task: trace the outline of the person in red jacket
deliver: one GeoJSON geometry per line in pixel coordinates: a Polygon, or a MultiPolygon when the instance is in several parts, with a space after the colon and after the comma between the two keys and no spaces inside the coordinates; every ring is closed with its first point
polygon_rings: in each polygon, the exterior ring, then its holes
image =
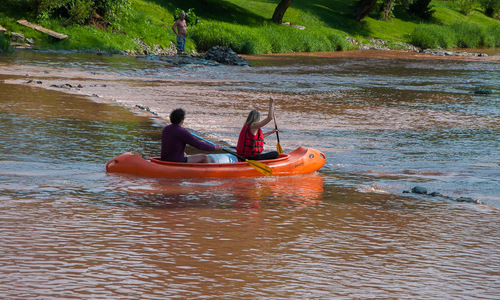
{"type": "Polygon", "coordinates": [[[170,117],[171,124],[167,126],[166,125],[162,131],[161,146],[161,160],[165,161],[176,162],[201,163],[207,163],[212,162],[207,155],[203,154],[187,155],[184,153],[186,144],[190,145],[201,150],[208,151],[213,151],[221,149],[222,145],[216,144],[215,146],[203,142],[197,139],[188,131],[182,127],[185,116],[185,111],[182,109],[176,109],[171,112],[170,117]]]}
{"type": "Polygon", "coordinates": [[[260,122],[260,113],[256,110],[252,110],[249,114],[239,136],[238,143],[236,148],[237,154],[246,158],[254,160],[276,159],[279,155],[277,151],[263,152],[264,144],[264,138],[278,131],[275,129],[265,133],[262,132],[261,128],[269,123],[273,119],[274,113],[274,99],[270,97],[269,104],[269,109],[267,117],[260,122]]]}

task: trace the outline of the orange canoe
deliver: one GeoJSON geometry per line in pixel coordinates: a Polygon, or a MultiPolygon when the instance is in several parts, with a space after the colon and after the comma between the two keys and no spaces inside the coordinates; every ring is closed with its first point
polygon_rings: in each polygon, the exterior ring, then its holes
{"type": "MultiPolygon", "coordinates": [[[[194,177],[213,177],[217,178],[242,177],[256,177],[264,175],[246,162],[226,163],[186,163],[168,162],[162,161],[157,158],[144,159],[140,155],[127,152],[109,161],[106,165],[107,172],[114,173],[122,173],[141,176],[170,178],[175,177],[191,178],[194,177]]],[[[317,150],[309,148],[300,147],[295,150],[286,154],[282,154],[276,159],[258,161],[270,167],[272,167],[272,176],[286,176],[311,173],[323,167],[326,161],[325,155],[317,150]]]]}

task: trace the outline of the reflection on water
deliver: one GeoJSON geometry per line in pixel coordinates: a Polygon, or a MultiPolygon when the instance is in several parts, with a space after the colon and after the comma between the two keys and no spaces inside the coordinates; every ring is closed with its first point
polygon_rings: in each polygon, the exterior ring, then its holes
{"type": "Polygon", "coordinates": [[[144,179],[138,181],[131,176],[111,174],[120,183],[116,183],[116,189],[126,192],[128,199],[139,199],[139,205],[161,208],[205,207],[218,208],[257,209],[269,209],[278,207],[282,209],[291,209],[312,208],[319,205],[321,196],[323,192],[323,177],[316,173],[306,175],[283,177],[244,178],[238,180],[226,179],[144,179]]]}
{"type": "MultiPolygon", "coordinates": [[[[494,84],[499,64],[475,62],[392,61],[372,59],[317,58],[280,67],[280,60],[252,68],[199,69],[200,73],[185,74],[186,69],[165,71],[163,66],[128,58],[102,58],[91,64],[87,56],[40,55],[24,53],[10,60],[38,66],[68,67],[117,75],[174,76],[195,82],[204,77],[223,82],[236,75],[239,81],[232,84],[213,84],[204,88],[220,93],[221,102],[199,104],[213,117],[219,109],[221,116],[216,125],[206,123],[202,112],[190,124],[202,133],[213,127],[217,138],[232,140],[239,124],[217,105],[225,106],[234,113],[234,105],[222,96],[225,91],[250,92],[242,100],[259,88],[267,93],[282,93],[278,101],[281,145],[287,150],[303,144],[320,149],[327,154],[327,165],[320,172],[303,176],[235,179],[155,179],[105,173],[104,164],[111,158],[130,150],[146,157],[158,155],[161,126],[118,106],[92,102],[83,97],[48,90],[33,84],[9,84],[20,78],[8,72],[20,66],[10,63],[6,56],[0,56],[0,76],[0,272],[0,297],[7,299],[66,299],[267,298],[274,299],[363,298],[498,299],[500,274],[498,180],[499,97],[469,95],[468,86],[477,82],[446,84],[452,76],[494,84]],[[430,197],[406,197],[401,191],[417,184],[453,194],[480,197],[487,205],[463,204],[430,197]],[[401,74],[413,69],[404,79],[401,74]]],[[[145,93],[157,83],[135,83],[145,93]]]]}

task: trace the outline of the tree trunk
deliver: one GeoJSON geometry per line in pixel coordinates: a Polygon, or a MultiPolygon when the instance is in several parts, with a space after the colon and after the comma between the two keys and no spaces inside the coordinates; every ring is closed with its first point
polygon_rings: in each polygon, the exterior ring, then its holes
{"type": "Polygon", "coordinates": [[[389,20],[391,16],[392,8],[394,0],[386,0],[386,3],[384,5],[384,20],[389,20]]]}
{"type": "Polygon", "coordinates": [[[34,18],[37,19],[39,16],[41,12],[42,0],[36,0],[32,2],[33,10],[34,14],[34,18]]]}
{"type": "Polygon", "coordinates": [[[361,0],[357,3],[356,8],[354,16],[355,14],[355,19],[359,22],[365,17],[366,17],[371,10],[376,6],[377,2],[377,0],[361,0]]]}
{"type": "Polygon", "coordinates": [[[272,21],[276,23],[281,24],[283,20],[284,15],[286,11],[291,4],[293,0],[282,0],[278,5],[275,10],[272,19],[272,21]]]}

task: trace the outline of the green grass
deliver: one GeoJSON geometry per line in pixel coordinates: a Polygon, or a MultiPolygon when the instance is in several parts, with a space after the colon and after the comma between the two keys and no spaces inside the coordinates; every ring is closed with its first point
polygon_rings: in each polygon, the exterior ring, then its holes
{"type": "Polygon", "coordinates": [[[267,53],[331,51],[352,49],[353,45],[347,42],[345,37],[349,36],[366,43],[371,37],[386,40],[394,48],[400,47],[395,41],[411,43],[426,48],[483,47],[498,47],[500,42],[500,22],[483,14],[477,7],[467,16],[460,13],[458,7],[453,1],[433,0],[435,12],[432,19],[426,22],[412,17],[397,9],[393,10],[395,17],[388,21],[377,20],[367,17],[361,22],[356,22],[352,17],[354,0],[294,0],[285,15],[283,20],[293,24],[305,26],[305,30],[274,24],[270,20],[278,1],[266,0],[207,0],[208,5],[199,0],[132,0],[132,12],[113,22],[113,28],[106,31],[99,30],[91,26],[61,26],[62,20],[54,19],[38,23],[43,26],[68,35],[69,39],[57,41],[41,33],[17,24],[17,19],[24,18],[32,21],[29,15],[23,15],[18,8],[0,7],[0,24],[11,31],[18,32],[35,39],[37,47],[56,49],[75,49],[83,51],[93,51],[97,50],[115,53],[123,51],[141,51],[134,39],[139,39],[150,45],[159,45],[166,48],[175,43],[175,36],[171,29],[174,20],[173,13],[177,7],[186,10],[192,8],[201,20],[200,24],[188,28],[188,37],[186,43],[186,50],[205,51],[216,45],[228,46],[238,53],[254,54],[267,53]]]}
{"type": "Polygon", "coordinates": [[[72,26],[67,29],[72,38],[56,42],[48,40],[44,40],[40,43],[40,47],[44,47],[61,50],[79,49],[85,51],[103,51],[111,53],[117,53],[123,49],[134,49],[136,45],[133,40],[123,35],[111,33],[113,32],[99,30],[92,26],[72,26]]]}

